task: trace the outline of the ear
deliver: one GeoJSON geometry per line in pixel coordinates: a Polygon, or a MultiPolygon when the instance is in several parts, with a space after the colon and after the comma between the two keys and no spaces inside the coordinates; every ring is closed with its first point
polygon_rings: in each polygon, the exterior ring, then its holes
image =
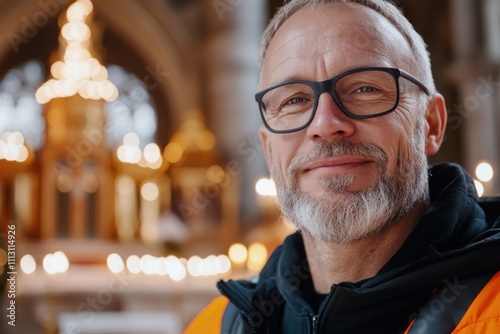
{"type": "Polygon", "coordinates": [[[433,96],[431,101],[429,102],[425,117],[427,124],[426,139],[426,154],[431,155],[435,154],[439,149],[443,141],[445,131],[447,122],[447,113],[445,101],[444,97],[438,93],[433,96]]]}
{"type": "Polygon", "coordinates": [[[270,168],[270,150],[268,142],[269,131],[266,129],[264,125],[260,126],[259,134],[262,147],[262,151],[264,152],[264,155],[268,168],[270,168]]]}

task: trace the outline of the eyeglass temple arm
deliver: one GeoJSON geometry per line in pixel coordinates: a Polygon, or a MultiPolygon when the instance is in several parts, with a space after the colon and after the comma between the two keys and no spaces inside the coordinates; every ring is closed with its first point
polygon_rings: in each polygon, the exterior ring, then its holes
{"type": "Polygon", "coordinates": [[[418,86],[424,91],[426,95],[431,95],[429,89],[421,82],[413,76],[407,72],[402,70],[400,70],[400,75],[418,86]]]}

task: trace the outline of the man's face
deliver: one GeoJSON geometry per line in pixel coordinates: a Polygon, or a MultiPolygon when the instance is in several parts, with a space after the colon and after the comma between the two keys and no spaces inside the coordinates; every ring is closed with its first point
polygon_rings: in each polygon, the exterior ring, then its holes
{"type": "MultiPolygon", "coordinates": [[[[349,242],[374,233],[409,212],[416,201],[421,200],[425,193],[426,177],[425,137],[428,132],[428,127],[419,97],[422,92],[416,86],[400,78],[400,102],[396,111],[385,116],[361,120],[353,119],[342,113],[329,94],[320,95],[315,117],[309,127],[301,131],[287,134],[274,134],[263,128],[261,135],[271,173],[278,187],[278,200],[285,216],[307,232],[320,237],[327,232],[331,234],[324,239],[349,242]],[[324,225],[322,230],[313,230],[320,224],[324,225]],[[385,203],[399,200],[406,203],[385,203]],[[367,219],[381,221],[371,223],[367,219]],[[351,230],[352,225],[360,226],[351,230]],[[354,219],[359,222],[348,223],[354,219]]],[[[401,68],[411,73],[416,71],[411,64],[411,52],[406,40],[388,21],[375,12],[365,7],[336,4],[330,4],[314,8],[305,8],[292,15],[277,32],[270,44],[263,62],[261,78],[261,88],[266,88],[281,82],[292,79],[323,81],[350,69],[361,67],[376,66],[401,68]]]]}

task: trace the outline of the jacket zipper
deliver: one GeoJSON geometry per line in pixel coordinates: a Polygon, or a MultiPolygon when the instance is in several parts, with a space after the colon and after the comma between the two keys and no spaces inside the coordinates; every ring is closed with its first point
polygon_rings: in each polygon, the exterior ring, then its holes
{"type": "Polygon", "coordinates": [[[318,323],[319,315],[315,315],[312,317],[312,321],[313,327],[312,333],[315,334],[317,333],[317,327],[318,323]]]}
{"type": "Polygon", "coordinates": [[[320,317],[324,312],[324,310],[328,304],[333,294],[333,289],[325,298],[321,304],[317,314],[313,315],[312,318],[312,334],[317,334],[318,332],[318,326],[320,317]]]}

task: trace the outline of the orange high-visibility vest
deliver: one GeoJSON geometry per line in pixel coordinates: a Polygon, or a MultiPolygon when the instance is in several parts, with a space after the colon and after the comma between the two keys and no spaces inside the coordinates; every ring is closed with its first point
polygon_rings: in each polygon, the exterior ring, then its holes
{"type": "Polygon", "coordinates": [[[222,296],[216,298],[206,307],[205,307],[191,323],[184,332],[184,334],[220,334],[221,332],[222,319],[227,306],[229,301],[226,297],[222,296]]]}
{"type": "MultiPolygon", "coordinates": [[[[475,297],[468,307],[458,323],[459,324],[452,324],[454,328],[450,329],[447,333],[456,334],[496,334],[500,333],[500,271],[494,277],[489,280],[475,297]]],[[[405,334],[436,333],[440,333],[444,330],[439,331],[435,329],[436,326],[443,327],[439,322],[454,321],[446,318],[453,316],[452,314],[440,314],[437,306],[434,311],[435,316],[438,320],[436,325],[430,323],[428,330],[426,327],[415,329],[414,324],[420,321],[425,322],[425,315],[417,317],[406,331],[405,334]]]]}
{"type": "MultiPolygon", "coordinates": [[[[453,330],[451,334],[500,334],[500,271],[494,277],[490,279],[473,300],[467,310],[453,330]]],[[[215,299],[196,317],[185,331],[184,334],[221,334],[221,329],[223,316],[229,301],[226,297],[222,296],[215,299]]],[[[441,333],[434,328],[439,321],[447,321],[442,314],[434,314],[439,320],[435,323],[431,324],[431,327],[424,331],[416,329],[412,326],[420,319],[417,317],[405,332],[405,334],[436,333],[441,333]],[[444,318],[439,319],[440,315],[444,318]]]]}

